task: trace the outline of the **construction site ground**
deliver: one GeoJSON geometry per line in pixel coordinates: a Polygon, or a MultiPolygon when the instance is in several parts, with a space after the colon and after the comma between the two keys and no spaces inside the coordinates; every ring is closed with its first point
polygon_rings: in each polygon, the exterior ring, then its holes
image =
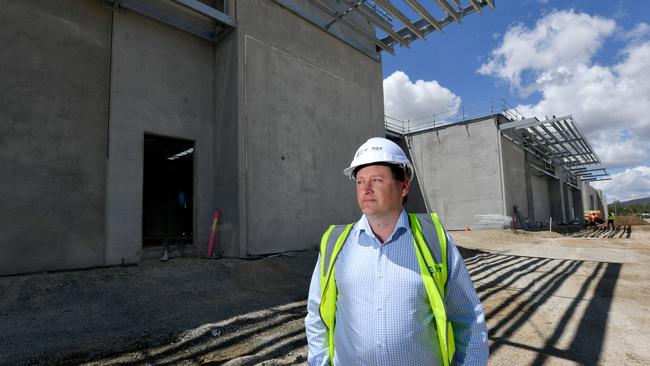
{"type": "MultiPolygon", "coordinates": [[[[306,342],[303,323],[309,279],[318,253],[305,251],[250,260],[232,259],[214,260],[176,257],[167,262],[148,260],[136,266],[117,267],[0,277],[0,364],[183,365],[285,365],[306,363],[306,342]]],[[[451,233],[461,250],[482,302],[489,329],[490,365],[650,365],[650,224],[612,229],[588,228],[570,235],[547,232],[514,232],[510,230],[479,230],[451,233]]]]}

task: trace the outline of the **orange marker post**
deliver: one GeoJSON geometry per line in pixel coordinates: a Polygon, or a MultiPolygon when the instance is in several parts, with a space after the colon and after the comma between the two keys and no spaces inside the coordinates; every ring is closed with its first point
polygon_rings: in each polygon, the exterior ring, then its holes
{"type": "Polygon", "coordinates": [[[216,244],[217,232],[218,223],[220,222],[221,218],[221,209],[216,209],[214,212],[213,216],[213,220],[211,230],[210,237],[208,245],[208,250],[207,254],[208,258],[212,258],[213,256],[213,252],[215,248],[216,244]]]}

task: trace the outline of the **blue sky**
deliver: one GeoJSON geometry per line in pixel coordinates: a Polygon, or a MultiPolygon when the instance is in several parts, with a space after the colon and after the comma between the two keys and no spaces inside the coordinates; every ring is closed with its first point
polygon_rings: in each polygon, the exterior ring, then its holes
{"type": "MultiPolygon", "coordinates": [[[[419,122],[429,120],[434,113],[441,116],[458,114],[463,109],[489,112],[490,101],[504,98],[526,117],[572,114],[579,129],[587,136],[613,179],[592,184],[606,193],[610,202],[650,196],[650,1],[542,0],[496,0],[496,9],[484,8],[484,15],[472,14],[463,19],[462,24],[453,23],[444,28],[444,33],[432,32],[426,39],[413,42],[409,48],[397,47],[395,56],[383,52],[383,71],[386,115],[419,122]]],[[[394,0],[412,20],[417,18],[401,0],[394,0]]]]}

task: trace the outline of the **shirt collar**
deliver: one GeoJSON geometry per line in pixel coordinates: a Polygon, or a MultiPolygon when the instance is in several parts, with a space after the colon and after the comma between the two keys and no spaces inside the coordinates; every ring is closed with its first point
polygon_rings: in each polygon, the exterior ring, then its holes
{"type": "MultiPolygon", "coordinates": [[[[384,244],[388,243],[392,241],[396,234],[401,233],[409,229],[410,225],[407,213],[403,208],[399,217],[395,227],[392,233],[388,237],[384,244]]],[[[367,218],[364,213],[355,226],[357,238],[363,233],[367,235],[376,239],[376,237],[371,228],[367,218]]]]}

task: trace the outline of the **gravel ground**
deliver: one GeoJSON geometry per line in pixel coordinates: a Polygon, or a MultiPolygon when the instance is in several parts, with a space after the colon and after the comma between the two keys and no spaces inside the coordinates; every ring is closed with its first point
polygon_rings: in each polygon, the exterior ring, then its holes
{"type": "MultiPolygon", "coordinates": [[[[317,253],[310,251],[264,258],[257,260],[174,258],[168,262],[146,261],[137,266],[0,277],[0,364],[177,365],[278,365],[305,364],[306,350],[303,322],[309,279],[317,253]]],[[[650,321],[647,315],[650,310],[650,226],[633,226],[609,232],[584,231],[565,236],[554,233],[489,230],[452,233],[461,250],[481,298],[490,330],[490,365],[650,365],[650,321]]]]}

